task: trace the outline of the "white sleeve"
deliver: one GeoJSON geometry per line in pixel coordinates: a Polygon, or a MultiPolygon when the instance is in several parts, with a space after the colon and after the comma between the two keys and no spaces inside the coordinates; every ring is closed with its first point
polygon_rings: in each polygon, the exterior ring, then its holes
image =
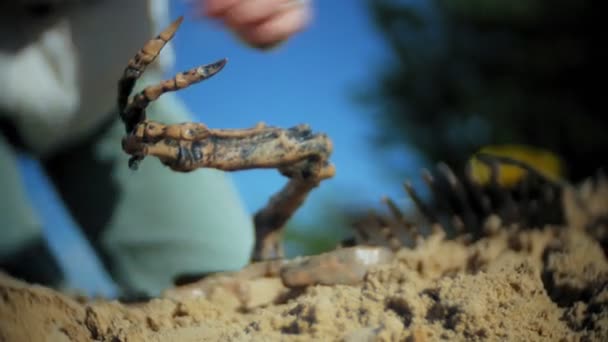
{"type": "MultiPolygon", "coordinates": [[[[84,1],[80,4],[71,6],[66,9],[43,17],[35,16],[22,10],[0,11],[0,35],[4,40],[0,46],[0,81],[4,88],[0,95],[0,115],[8,115],[14,120],[21,135],[30,146],[42,154],[52,151],[64,144],[86,135],[107,119],[107,115],[114,115],[118,81],[128,61],[147,40],[155,36],[168,17],[168,0],[118,0],[84,1]]],[[[148,68],[170,67],[173,59],[171,47],[167,46],[159,57],[159,63],[148,68]]]]}

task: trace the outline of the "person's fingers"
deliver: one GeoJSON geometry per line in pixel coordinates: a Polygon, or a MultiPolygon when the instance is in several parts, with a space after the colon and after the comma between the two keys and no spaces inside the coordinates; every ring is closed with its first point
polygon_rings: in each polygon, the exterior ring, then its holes
{"type": "Polygon", "coordinates": [[[236,29],[239,36],[250,44],[262,47],[275,44],[283,41],[304,28],[310,19],[311,14],[309,8],[295,1],[295,5],[283,7],[282,11],[262,22],[242,28],[236,29]]]}
{"type": "Polygon", "coordinates": [[[237,5],[233,6],[225,12],[223,16],[225,23],[229,25],[232,29],[239,30],[244,27],[265,20],[282,11],[283,7],[289,4],[290,0],[242,0],[237,5]]]}
{"type": "Polygon", "coordinates": [[[310,19],[310,9],[305,0],[198,0],[198,4],[202,6],[202,10],[207,16],[219,19],[245,42],[253,47],[264,48],[275,46],[304,28],[310,19]]]}
{"type": "Polygon", "coordinates": [[[236,5],[243,1],[241,0],[199,0],[199,6],[201,2],[202,4],[203,13],[208,16],[218,18],[224,16],[226,12],[236,5]]]}

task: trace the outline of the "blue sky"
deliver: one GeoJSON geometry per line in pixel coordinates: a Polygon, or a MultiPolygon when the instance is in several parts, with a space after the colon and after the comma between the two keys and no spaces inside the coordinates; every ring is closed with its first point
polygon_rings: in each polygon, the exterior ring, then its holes
{"type": "MultiPolygon", "coordinates": [[[[382,165],[380,156],[369,144],[369,136],[373,131],[371,114],[352,100],[353,91],[374,77],[374,72],[388,58],[386,48],[373,28],[361,1],[345,0],[313,0],[314,17],[309,28],[279,48],[270,52],[260,52],[243,45],[216,23],[192,18],[181,1],[173,1],[172,16],[186,14],[186,19],[174,39],[176,58],[175,72],[227,57],[230,61],[220,74],[207,81],[178,93],[199,120],[214,128],[247,128],[262,120],[272,126],[287,127],[306,122],[315,130],[327,133],[334,142],[334,152],[331,159],[337,170],[335,178],[325,182],[311,194],[304,206],[296,215],[295,220],[305,221],[323,210],[324,200],[338,195],[345,200],[377,204],[382,195],[390,195],[400,201],[404,198],[399,179],[392,177],[382,165]]],[[[52,246],[67,273],[71,285],[91,293],[112,294],[113,290],[106,275],[97,268],[98,261],[90,255],[90,249],[34,161],[24,159],[22,164],[26,185],[41,216],[45,221],[45,229],[52,246]]],[[[286,179],[273,170],[240,171],[232,174],[248,208],[252,213],[264,205],[271,195],[286,183],[286,179]]],[[[397,157],[400,162],[414,166],[412,156],[405,152],[397,157]]]]}
{"type": "MultiPolygon", "coordinates": [[[[334,144],[334,152],[331,159],[337,170],[335,178],[324,182],[311,196],[297,216],[302,219],[315,209],[315,202],[337,192],[349,192],[349,199],[355,201],[376,201],[384,194],[403,196],[397,180],[388,176],[380,162],[381,156],[369,145],[369,137],[373,130],[371,113],[354,102],[352,97],[356,87],[365,87],[366,83],[374,78],[374,71],[389,58],[385,45],[374,30],[362,1],[333,0],[329,1],[312,1],[314,16],[309,27],[278,49],[268,52],[260,52],[242,44],[214,21],[188,19],[186,6],[176,0],[172,9],[174,16],[186,14],[187,18],[173,40],[177,58],[175,72],[226,57],[230,60],[220,74],[206,82],[178,93],[200,121],[214,128],[242,128],[252,126],[260,120],[272,125],[286,127],[301,123],[310,124],[314,130],[328,133],[334,144]]],[[[233,172],[233,177],[250,211],[254,211],[265,204],[268,198],[286,182],[275,170],[233,172]]],[[[409,154],[399,156],[405,164],[411,162],[409,154]]]]}

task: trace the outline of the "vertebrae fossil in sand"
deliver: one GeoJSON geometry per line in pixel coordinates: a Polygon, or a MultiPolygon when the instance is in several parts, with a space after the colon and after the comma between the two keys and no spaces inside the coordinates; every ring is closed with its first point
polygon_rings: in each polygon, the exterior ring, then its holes
{"type": "MultiPolygon", "coordinates": [[[[402,236],[415,245],[424,240],[420,223],[409,222],[391,199],[383,199],[391,215],[383,216],[373,213],[355,225],[355,238],[346,241],[336,249],[319,255],[284,260],[281,245],[281,231],[286,222],[301,205],[311,190],[318,186],[321,181],[334,176],[335,171],[329,160],[333,145],[325,134],[315,133],[305,124],[286,129],[266,126],[262,123],[247,129],[211,129],[201,123],[164,124],[146,119],[145,111],[148,104],[167,92],[179,90],[214,76],[226,65],[226,59],[194,68],[151,86],[130,98],[135,82],[173,36],[182,21],[181,16],[155,38],[149,41],[129,63],[120,82],[118,103],[126,131],[122,146],[124,151],[130,155],[129,166],[135,170],[146,156],[154,156],[173,171],[190,172],[200,168],[214,168],[226,171],[233,171],[260,168],[275,168],[291,180],[255,216],[256,241],[250,264],[237,272],[220,272],[191,283],[166,290],[163,296],[170,298],[206,296],[217,288],[221,288],[233,294],[246,308],[252,299],[247,288],[248,281],[266,277],[277,277],[286,288],[297,288],[317,284],[333,285],[360,283],[371,267],[390,262],[396,252],[405,245],[402,236]],[[371,241],[371,235],[376,235],[377,244],[371,241]]],[[[564,220],[563,192],[572,188],[569,184],[551,181],[524,163],[501,157],[479,155],[480,160],[490,166],[490,183],[482,186],[474,181],[468,169],[460,180],[447,165],[440,163],[435,174],[425,170],[422,175],[435,200],[434,206],[427,205],[409,182],[405,184],[405,190],[434,235],[446,236],[449,231],[466,241],[476,240],[488,234],[488,218],[495,217],[504,224],[519,224],[521,229],[559,223],[564,220]],[[527,175],[515,189],[503,189],[498,185],[499,163],[515,165],[527,171],[527,175]]],[[[577,194],[571,203],[577,210],[585,207],[577,194]]],[[[606,182],[601,175],[598,186],[605,187],[606,182]]]]}

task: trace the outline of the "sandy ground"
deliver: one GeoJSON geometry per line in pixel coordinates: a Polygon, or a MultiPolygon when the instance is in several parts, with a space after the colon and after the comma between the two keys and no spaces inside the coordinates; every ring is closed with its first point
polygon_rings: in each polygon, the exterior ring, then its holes
{"type": "Polygon", "coordinates": [[[587,233],[581,220],[571,213],[568,226],[548,226],[543,229],[523,230],[505,226],[472,244],[445,239],[441,232],[431,235],[415,248],[399,250],[391,262],[372,267],[359,284],[326,286],[318,285],[294,290],[285,288],[279,278],[270,277],[239,281],[240,287],[248,290],[245,303],[236,299],[232,291],[221,286],[205,298],[157,298],[145,303],[127,304],[114,301],[77,299],[44,287],[25,284],[6,276],[0,277],[0,341],[303,341],[313,340],[334,341],[404,341],[464,340],[553,341],[608,341],[608,260],[596,235],[587,233]]]}

